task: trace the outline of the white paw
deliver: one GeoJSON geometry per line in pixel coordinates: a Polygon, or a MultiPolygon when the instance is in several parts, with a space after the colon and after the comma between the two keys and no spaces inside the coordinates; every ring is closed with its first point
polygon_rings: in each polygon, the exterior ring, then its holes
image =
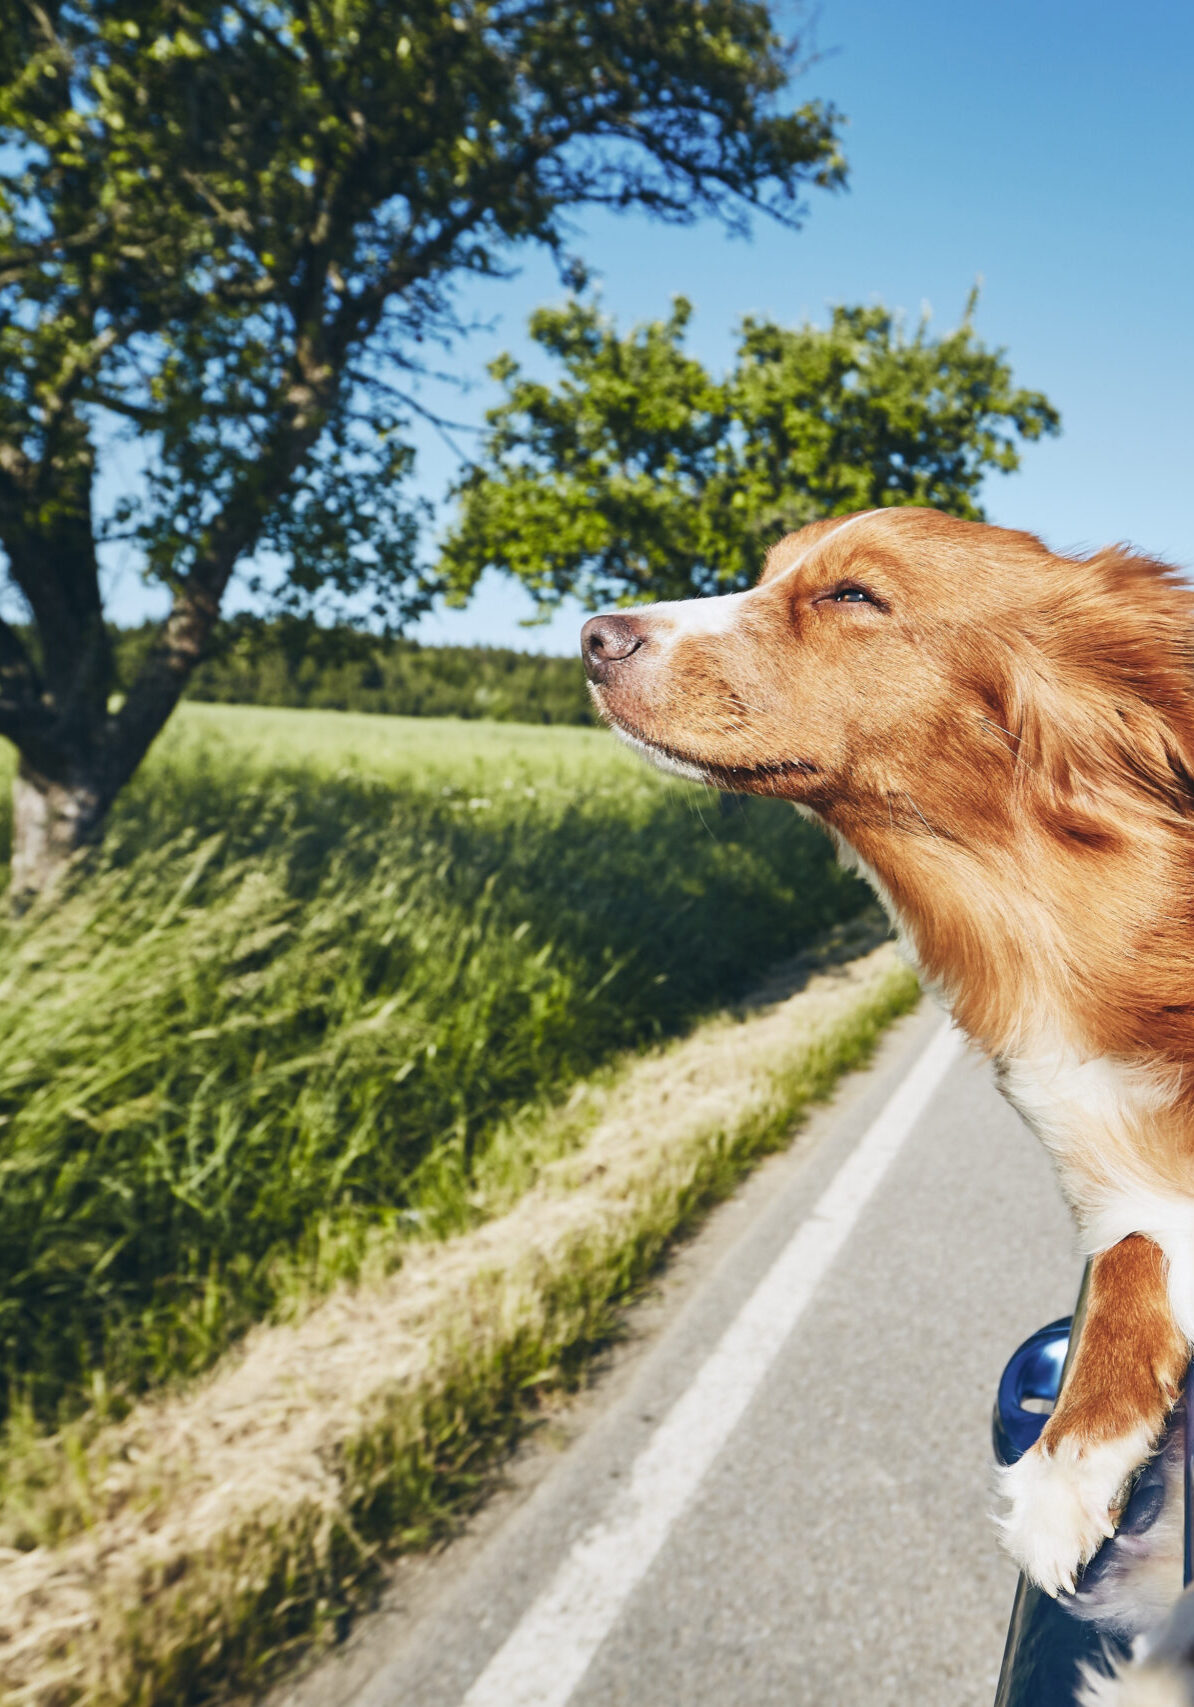
{"type": "Polygon", "coordinates": [[[997,1520],[1005,1547],[1027,1577],[1053,1596],[1074,1591],[1077,1573],[1113,1533],[1128,1482],[1148,1456],[1153,1441],[1144,1425],[1127,1437],[1086,1447],[1065,1436],[1052,1454],[1039,1442],[1015,1464],[999,1471],[999,1492],[1009,1501],[1010,1511],[997,1520]]]}

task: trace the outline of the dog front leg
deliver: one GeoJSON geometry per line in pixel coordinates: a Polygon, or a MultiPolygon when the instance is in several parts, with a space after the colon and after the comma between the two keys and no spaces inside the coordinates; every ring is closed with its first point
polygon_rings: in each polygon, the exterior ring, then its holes
{"type": "Polygon", "coordinates": [[[1133,1235],[1092,1259],[1086,1315],[1058,1403],[1034,1448],[1000,1474],[1000,1489],[1011,1509],[999,1522],[1005,1546],[1027,1576],[1050,1594],[1073,1591],[1077,1573],[1114,1531],[1134,1475],[1155,1445],[1179,1392],[1191,1350],[1169,1306],[1164,1257],[1157,1245],[1143,1235],[1133,1235]]]}

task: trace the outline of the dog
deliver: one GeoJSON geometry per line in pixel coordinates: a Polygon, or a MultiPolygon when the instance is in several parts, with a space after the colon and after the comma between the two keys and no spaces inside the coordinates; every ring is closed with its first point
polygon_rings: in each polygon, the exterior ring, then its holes
{"type": "Polygon", "coordinates": [[[1106,1671],[1085,1664],[1078,1697],[1079,1707],[1194,1707],[1194,1587],[1186,1590],[1159,1628],[1134,1641],[1129,1662],[1113,1662],[1106,1671]]]}
{"type": "Polygon", "coordinates": [[[774,545],[752,590],[601,614],[584,624],[581,650],[596,706],[618,735],[663,769],[725,790],[784,798],[828,829],[844,862],[871,881],[924,980],[993,1063],[1000,1089],[1049,1149],[1092,1264],[1087,1313],[1063,1392],[1037,1444],[1003,1475],[1003,1542],[1026,1575],[1050,1594],[1073,1593],[1078,1572],[1113,1532],[1134,1475],[1151,1454],[1180,1389],[1194,1339],[1194,707],[1194,595],[1174,569],[1116,547],[1082,558],[1053,554],[1034,536],[909,506],[820,520],[774,545]]]}

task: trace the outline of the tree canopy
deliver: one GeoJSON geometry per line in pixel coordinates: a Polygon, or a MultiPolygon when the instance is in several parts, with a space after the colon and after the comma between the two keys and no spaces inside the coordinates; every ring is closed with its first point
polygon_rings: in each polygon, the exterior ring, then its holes
{"type": "Polygon", "coordinates": [[[785,328],[766,320],[744,320],[732,371],[718,380],[684,348],[691,305],[677,297],[670,317],[621,334],[592,301],[573,298],[562,307],[541,310],[530,320],[531,337],[558,367],[556,384],[527,377],[508,355],[490,367],[506,395],[489,413],[484,449],[458,488],[459,516],[445,543],[443,567],[459,599],[491,565],[520,577],[544,609],[573,593],[591,606],[620,599],[675,598],[745,587],[756,577],[767,544],[818,517],[893,504],[928,505],[980,520],[979,489],[987,471],[1016,469],[1020,442],[1058,431],[1059,417],[1044,395],[1015,387],[1005,354],[983,346],[972,326],[973,297],[958,328],[936,338],[923,320],[909,333],[882,307],[837,307],[828,325],[785,328]]]}
{"type": "Polygon", "coordinates": [[[549,245],[567,270],[567,214],[581,207],[638,208],[676,223],[713,215],[739,227],[759,210],[796,225],[805,186],[842,182],[836,115],[822,104],[785,105],[792,55],[759,0],[11,0],[0,39],[0,544],[9,582],[37,633],[30,647],[16,623],[0,623],[0,728],[20,749],[15,881],[35,887],[54,858],[92,832],[171,710],[205,647],[233,570],[263,550],[274,554],[276,601],[292,612],[350,607],[395,624],[424,604],[430,590],[417,565],[418,507],[409,499],[411,376],[460,329],[453,288],[464,275],[496,276],[528,240],[549,245]],[[170,616],[117,707],[96,551],[107,537],[123,537],[171,599],[170,616]],[[133,440],[142,477],[105,508],[104,463],[115,423],[133,440]]]}

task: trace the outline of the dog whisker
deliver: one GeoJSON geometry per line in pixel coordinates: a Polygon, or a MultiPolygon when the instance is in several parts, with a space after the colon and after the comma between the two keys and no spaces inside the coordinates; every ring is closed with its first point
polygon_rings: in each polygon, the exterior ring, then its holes
{"type": "Polygon", "coordinates": [[[978,720],[981,726],[992,731],[997,731],[1017,744],[1016,748],[1011,751],[1011,755],[1016,762],[1025,766],[1030,769],[1036,768],[1023,752],[1022,747],[1023,737],[988,718],[980,716],[978,720]]]}
{"type": "Polygon", "coordinates": [[[938,835],[924,815],[910,794],[905,790],[902,794],[934,840],[939,839],[938,835]]]}

